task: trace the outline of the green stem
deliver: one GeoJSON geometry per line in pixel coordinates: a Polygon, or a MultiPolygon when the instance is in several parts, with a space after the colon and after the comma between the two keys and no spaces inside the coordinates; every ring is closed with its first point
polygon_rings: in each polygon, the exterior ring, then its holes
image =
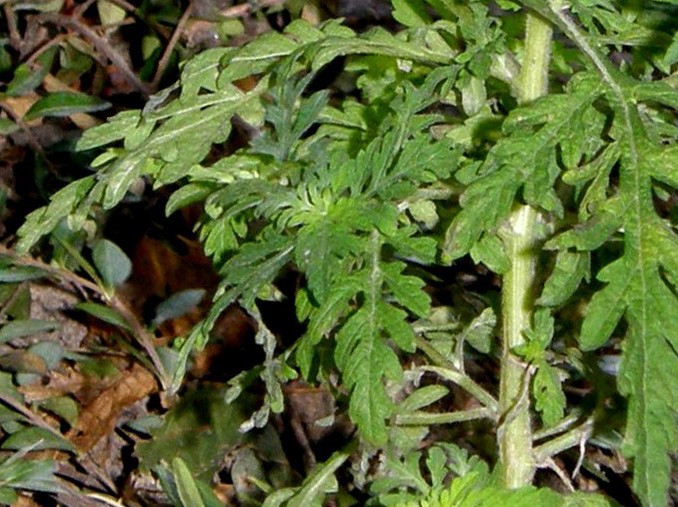
{"type": "Polygon", "coordinates": [[[577,445],[586,440],[591,436],[593,429],[593,417],[579,426],[539,446],[535,447],[534,452],[534,458],[536,462],[540,464],[545,462],[549,458],[577,445]]]}
{"type": "Polygon", "coordinates": [[[496,419],[497,415],[498,407],[497,401],[484,389],[468,376],[460,371],[455,365],[448,360],[423,338],[417,336],[416,341],[417,345],[437,366],[424,366],[421,370],[433,372],[445,379],[454,382],[473,396],[490,411],[491,417],[496,419]]]}
{"type": "MultiPolygon", "coordinates": [[[[503,325],[499,404],[502,423],[498,431],[500,471],[504,487],[517,488],[532,483],[536,467],[532,450],[532,436],[529,399],[526,389],[530,380],[530,367],[511,351],[525,342],[524,331],[530,328],[534,306],[534,294],[540,223],[539,213],[529,206],[520,206],[513,212],[501,233],[511,267],[504,277],[502,289],[502,321],[503,325]]],[[[532,101],[547,93],[549,60],[552,31],[550,25],[541,18],[528,13],[526,29],[525,54],[519,81],[518,99],[522,103],[532,101]]]]}
{"type": "Polygon", "coordinates": [[[407,414],[400,414],[395,417],[395,424],[401,426],[414,426],[419,425],[426,426],[436,424],[450,424],[486,418],[492,418],[492,411],[486,408],[476,408],[461,411],[442,413],[433,413],[421,411],[417,411],[407,414]]]}

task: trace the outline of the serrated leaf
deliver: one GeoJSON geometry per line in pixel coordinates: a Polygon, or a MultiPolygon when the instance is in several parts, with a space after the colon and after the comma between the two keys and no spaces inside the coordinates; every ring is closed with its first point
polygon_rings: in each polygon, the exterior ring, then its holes
{"type": "Polygon", "coordinates": [[[302,338],[296,354],[297,361],[304,377],[308,378],[314,354],[314,348],[325,336],[336,323],[349,309],[349,301],[359,292],[361,287],[355,277],[347,277],[339,280],[337,284],[333,286],[327,298],[320,307],[312,312],[307,331],[302,338]]]}
{"type": "MultiPolygon", "coordinates": [[[[229,86],[212,94],[200,95],[185,102],[175,101],[149,115],[144,123],[124,133],[126,138],[138,137],[132,144],[126,142],[127,151],[99,172],[96,181],[91,177],[80,180],[69,185],[54,196],[53,201],[47,209],[43,208],[30,215],[28,220],[19,231],[21,238],[17,248],[27,250],[43,235],[53,230],[58,222],[73,212],[76,206],[81,204],[87,191],[90,197],[78,212],[85,213],[94,201],[98,201],[108,210],[124,198],[130,186],[143,174],[157,174],[158,184],[169,184],[184,176],[187,168],[199,163],[208,153],[213,143],[223,142],[230,132],[232,115],[247,108],[263,91],[260,87],[246,94],[233,86],[229,86]],[[166,120],[157,126],[160,119],[166,120]]],[[[90,148],[121,136],[106,124],[103,136],[97,136],[95,128],[81,146],[90,148]]],[[[123,124],[134,124],[137,120],[134,114],[118,117],[123,124]]]]}
{"type": "Polygon", "coordinates": [[[423,0],[392,0],[393,9],[392,16],[397,21],[403,25],[409,27],[420,27],[430,25],[431,21],[430,17],[426,11],[426,6],[423,0]]]}
{"type": "Polygon", "coordinates": [[[315,300],[321,303],[325,301],[328,295],[333,279],[342,274],[342,262],[341,257],[353,248],[355,240],[346,224],[340,220],[336,221],[329,215],[327,218],[305,226],[299,230],[296,237],[295,256],[297,265],[304,273],[308,280],[308,286],[315,300]]]}
{"type": "Polygon", "coordinates": [[[563,207],[553,190],[553,186],[559,171],[556,161],[557,155],[558,139],[567,135],[573,118],[577,117],[589,109],[594,98],[600,93],[592,75],[584,73],[577,79],[572,80],[578,84],[571,86],[571,93],[547,96],[512,111],[501,129],[505,135],[490,151],[482,165],[475,170],[476,174],[459,200],[463,209],[455,218],[446,232],[443,248],[443,259],[448,262],[460,257],[470,251],[484,233],[492,232],[507,217],[513,206],[517,192],[523,186],[526,203],[561,216],[563,207]]]}
{"type": "Polygon", "coordinates": [[[623,450],[635,460],[634,489],[647,505],[662,505],[666,504],[670,473],[669,454],[678,446],[678,423],[669,414],[677,404],[678,381],[675,376],[667,376],[666,371],[678,369],[678,311],[678,298],[665,281],[678,279],[675,253],[678,242],[674,233],[668,231],[654,211],[651,189],[652,159],[643,155],[652,149],[652,144],[637,110],[618,93],[613,104],[619,124],[615,134],[621,141],[619,198],[623,231],[624,250],[621,257],[604,267],[597,276],[606,286],[594,295],[587,309],[579,340],[583,349],[599,348],[605,342],[625,314],[629,329],[625,341],[618,379],[620,391],[629,398],[628,420],[623,450]],[[662,264],[668,269],[666,277],[659,274],[662,264]]]}
{"type": "Polygon", "coordinates": [[[554,425],[563,418],[566,403],[566,399],[562,389],[560,380],[556,369],[548,364],[546,361],[542,361],[533,379],[532,388],[532,393],[535,399],[535,407],[537,411],[541,413],[541,417],[544,424],[547,427],[554,425]]]}
{"type": "Polygon", "coordinates": [[[399,262],[383,263],[381,267],[383,274],[384,280],[389,290],[398,302],[405,308],[421,318],[427,316],[430,310],[430,298],[423,290],[425,283],[419,278],[412,276],[406,275],[402,272],[406,267],[405,263],[399,262]]]}
{"type": "Polygon", "coordinates": [[[474,318],[472,322],[468,326],[461,335],[460,339],[467,341],[471,346],[480,352],[488,354],[491,348],[491,340],[497,321],[494,311],[490,308],[485,308],[481,314],[474,318]]]}
{"type": "Polygon", "coordinates": [[[334,358],[343,375],[347,388],[352,391],[349,406],[349,414],[356,423],[367,440],[376,444],[383,444],[387,438],[385,419],[391,415],[393,404],[385,392],[383,382],[384,374],[394,379],[401,375],[400,365],[394,352],[381,340],[376,306],[362,309],[352,316],[341,329],[337,335],[337,346],[334,358]]]}
{"type": "Polygon", "coordinates": [[[72,183],[52,195],[49,205],[32,212],[27,217],[17,233],[20,239],[16,246],[17,251],[24,253],[34,246],[41,237],[54,229],[60,221],[74,211],[89,191],[95,184],[95,178],[91,176],[83,178],[72,183]]]}
{"type": "Polygon", "coordinates": [[[503,244],[499,238],[493,234],[484,234],[481,238],[470,250],[470,254],[474,262],[484,264],[497,274],[504,274],[509,270],[510,264],[505,252],[503,244]]]}
{"type": "Polygon", "coordinates": [[[132,270],[132,263],[128,256],[114,243],[106,239],[102,239],[97,241],[92,250],[92,257],[96,268],[105,283],[112,287],[117,287],[127,280],[131,274],[132,270]]]}
{"type": "Polygon", "coordinates": [[[178,210],[195,203],[203,201],[216,189],[213,185],[202,183],[194,183],[192,184],[184,185],[172,194],[168,200],[165,209],[166,216],[168,216],[178,210]]]}
{"type": "Polygon", "coordinates": [[[121,112],[111,118],[105,123],[96,127],[86,130],[78,141],[76,146],[78,150],[83,151],[88,150],[105,145],[124,138],[132,129],[136,128],[141,120],[141,115],[139,111],[133,110],[121,112]]]}
{"type": "Polygon", "coordinates": [[[209,331],[216,320],[229,305],[238,300],[244,308],[252,308],[255,300],[263,289],[271,284],[280,271],[291,259],[294,248],[288,237],[275,237],[265,240],[244,244],[236,255],[235,255],[221,267],[220,271],[224,277],[215,296],[214,303],[204,324],[204,330],[209,331]]]}
{"type": "Polygon", "coordinates": [[[575,292],[583,279],[588,280],[590,276],[590,254],[587,252],[574,252],[563,250],[558,253],[555,263],[554,270],[546,281],[541,295],[536,303],[546,306],[554,307],[562,304],[568,300],[575,292]]]}
{"type": "Polygon", "coordinates": [[[578,250],[593,250],[598,248],[608,240],[615,232],[619,230],[623,223],[625,210],[625,204],[620,198],[611,198],[600,206],[598,208],[588,221],[584,223],[566,231],[545,243],[545,249],[555,249],[564,250],[570,248],[575,248],[578,250]]]}
{"type": "Polygon", "coordinates": [[[369,262],[364,270],[360,273],[365,300],[361,307],[349,318],[336,335],[335,362],[342,372],[344,381],[351,394],[349,405],[349,414],[356,423],[367,440],[376,444],[385,442],[387,437],[385,419],[391,415],[393,408],[393,403],[386,393],[383,384],[384,378],[398,380],[403,375],[397,356],[385,341],[385,335],[396,341],[401,348],[411,350],[414,345],[414,334],[406,319],[406,313],[382,301],[384,278],[379,257],[382,243],[378,233],[374,231],[371,235],[370,242],[369,262]]]}
{"type": "Polygon", "coordinates": [[[53,92],[35,102],[27,112],[24,117],[26,121],[45,116],[66,117],[78,113],[87,113],[101,111],[111,107],[111,103],[96,97],[76,92],[53,92]]]}

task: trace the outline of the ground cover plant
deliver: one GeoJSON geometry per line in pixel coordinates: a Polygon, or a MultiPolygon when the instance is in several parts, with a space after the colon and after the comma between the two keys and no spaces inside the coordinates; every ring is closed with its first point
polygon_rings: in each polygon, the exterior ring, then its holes
{"type": "Polygon", "coordinates": [[[0,394],[4,460],[0,465],[0,494],[10,503],[20,491],[41,491],[73,502],[114,500],[126,486],[136,503],[279,505],[666,505],[675,500],[678,388],[678,244],[675,205],[678,176],[678,4],[673,0],[646,2],[599,0],[500,1],[392,0],[391,20],[375,6],[372,21],[383,15],[389,25],[356,30],[336,19],[325,19],[319,5],[289,2],[290,24],[257,36],[242,46],[208,48],[184,62],[179,81],[151,97],[141,109],[126,109],[79,137],[76,148],[89,162],[91,173],[64,186],[26,218],[11,249],[3,249],[2,283],[6,286],[0,342],[7,342],[0,394]],[[149,188],[166,198],[167,216],[199,210],[194,231],[217,276],[207,301],[201,287],[181,285],[146,318],[126,304],[124,293],[133,266],[126,253],[107,236],[115,214],[149,188]],[[80,288],[77,310],[106,323],[126,359],[96,360],[47,339],[25,340],[56,325],[16,310],[22,282],[48,277],[80,288]],[[73,395],[37,399],[35,384],[63,360],[106,379],[111,368],[126,373],[102,387],[112,413],[138,408],[93,437],[86,430],[97,417],[74,406],[73,395]],[[213,367],[228,372],[226,383],[201,380],[196,367],[215,341],[215,328],[234,326],[233,314],[248,325],[257,350],[245,369],[218,357],[213,367]],[[117,426],[135,460],[113,480],[91,457],[91,449],[117,426]],[[158,340],[152,330],[202,305],[204,317],[170,340],[158,340]],[[78,482],[76,473],[55,475],[57,461],[67,454],[99,482],[78,482]],[[140,493],[143,478],[155,477],[162,489],[154,500],[140,493]],[[151,395],[157,408],[138,411],[151,395]],[[291,458],[290,444],[302,458],[291,458]]]}

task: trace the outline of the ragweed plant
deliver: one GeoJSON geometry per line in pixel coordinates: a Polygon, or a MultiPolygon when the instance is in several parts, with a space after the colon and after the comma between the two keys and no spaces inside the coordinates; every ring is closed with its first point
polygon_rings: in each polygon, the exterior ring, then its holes
{"type": "MultiPolygon", "coordinates": [[[[368,449],[383,449],[387,459],[372,488],[375,503],[413,502],[413,494],[432,496],[428,505],[447,505],[461,491],[482,489],[486,503],[505,494],[499,486],[520,489],[515,498],[568,500],[529,488],[538,467],[555,467],[553,456],[584,444],[617,446],[609,436],[621,432],[621,450],[633,462],[633,488],[645,506],[665,506],[669,489],[671,454],[676,452],[678,392],[678,241],[673,206],[678,178],[677,118],[678,4],[673,0],[646,2],[531,0],[511,1],[393,0],[394,17],[404,28],[394,34],[376,27],[360,35],[333,19],[316,26],[297,19],[281,33],[267,33],[241,48],[211,48],[187,62],[177,86],[153,97],[143,110],[123,112],[82,135],[78,149],[96,151],[92,175],[74,182],[53,195],[49,205],[31,214],[21,229],[17,249],[26,253],[57,227],[92,230],[94,214],[116,207],[139,178],[176,189],[166,206],[168,215],[190,204],[203,203],[198,235],[222,279],[207,319],[165,353],[161,382],[170,394],[179,390],[191,352],[205,346],[211,326],[228,306],[238,303],[258,322],[257,340],[265,350],[265,362],[254,371],[267,387],[264,403],[245,426],[260,426],[285,407],[281,385],[298,375],[310,382],[329,382],[337,372],[350,416],[368,449]],[[413,445],[430,425],[485,419],[496,427],[497,478],[491,485],[485,468],[452,466],[454,452],[437,447],[424,478],[413,445]],[[501,279],[501,298],[481,292],[470,305],[462,297],[432,298],[432,285],[453,287],[434,273],[450,273],[466,255],[501,279]],[[288,348],[281,348],[261,315],[258,301],[292,297],[305,332],[288,348]],[[423,372],[459,386],[475,401],[471,409],[447,413],[424,409],[448,394],[443,386],[424,386],[405,397],[397,391],[423,372]],[[607,399],[594,392],[611,375],[627,403],[624,424],[613,424],[605,415],[607,399]],[[498,358],[497,388],[493,390],[465,370],[465,356],[498,358]],[[214,148],[227,142],[235,124],[251,134],[248,144],[229,155],[216,157],[214,148]],[[591,404],[569,400],[562,387],[586,381],[594,390],[591,404]],[[281,294],[275,283],[289,271],[299,276],[293,294],[281,294]],[[318,73],[330,66],[337,70],[336,86],[321,87],[318,73]],[[427,364],[403,368],[418,351],[427,364]],[[460,475],[443,495],[446,475],[460,475]],[[256,87],[242,87],[244,78],[254,78],[256,87]]],[[[351,454],[342,450],[298,487],[275,492],[267,504],[320,502],[334,472],[351,454]]],[[[227,398],[232,399],[257,376],[249,374],[233,378],[227,398]]]]}

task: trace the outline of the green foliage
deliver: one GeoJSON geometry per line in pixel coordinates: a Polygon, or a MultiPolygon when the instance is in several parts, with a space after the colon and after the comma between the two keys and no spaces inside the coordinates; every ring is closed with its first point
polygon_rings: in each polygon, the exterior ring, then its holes
{"type": "MultiPolygon", "coordinates": [[[[18,251],[27,252],[59,227],[78,232],[98,211],[118,205],[138,179],[178,187],[166,205],[168,214],[195,202],[204,205],[198,235],[221,278],[208,317],[177,345],[169,393],[179,391],[191,351],[205,347],[212,326],[227,307],[237,302],[257,321],[257,341],[265,350],[264,364],[231,380],[230,401],[259,377],[267,389],[263,405],[242,428],[264,427],[270,414],[284,411],[282,384],[300,374],[308,381],[327,381],[338,371],[349,414],[367,445],[385,448],[388,469],[371,489],[384,503],[410,505],[597,505],[598,498],[563,497],[530,487],[507,492],[492,482],[486,465],[478,459],[460,459],[460,450],[441,444],[430,449],[423,475],[418,453],[400,457],[389,441],[399,428],[395,400],[408,386],[402,363],[418,346],[437,366],[422,370],[443,372],[482,402],[484,416],[498,423],[516,414],[496,414],[496,401],[464,372],[465,342],[477,353],[494,354],[495,316],[488,293],[478,305],[458,303],[442,323],[433,319],[441,309],[429,294],[432,267],[468,255],[500,276],[512,269],[510,252],[505,251],[507,219],[518,206],[527,205],[538,212],[533,250],[544,285],[540,294],[514,295],[537,304],[522,346],[501,352],[524,360],[525,404],[532,400],[545,428],[556,427],[570,412],[562,386],[570,369],[582,377],[590,374],[580,361],[561,368],[563,342],[585,355],[608,344],[622,350],[617,388],[629,400],[623,450],[634,462],[634,489],[646,506],[666,505],[671,468],[670,457],[677,447],[678,367],[678,255],[675,216],[660,209],[678,187],[676,40],[663,31],[678,19],[675,3],[573,2],[565,12],[556,1],[496,2],[506,11],[497,16],[482,1],[394,0],[394,17],[407,28],[394,35],[379,27],[358,35],[335,20],[315,26],[297,19],[281,33],[266,33],[240,49],[211,49],[186,62],[178,85],[153,97],[142,111],[125,111],[82,135],[78,148],[95,151],[97,174],[73,182],[52,196],[49,205],[30,214],[19,231],[18,251]],[[524,20],[518,4],[540,15],[561,33],[553,40],[550,94],[520,105],[519,61],[527,50],[516,28],[524,20]],[[257,304],[291,297],[305,331],[289,349],[281,351],[257,304]],[[350,82],[348,93],[316,89],[319,70],[346,56],[342,76],[350,82]],[[252,133],[248,145],[217,161],[210,154],[230,137],[234,123],[252,133]],[[277,283],[288,272],[299,276],[293,294],[281,294],[277,283]],[[566,313],[576,314],[573,334],[562,330],[566,313]],[[255,76],[257,85],[247,92],[237,85],[255,76]],[[450,470],[457,476],[448,486],[446,474],[450,470]],[[628,56],[617,66],[609,60],[628,56]]],[[[272,494],[269,504],[312,505],[334,486],[331,476],[347,458],[341,452],[313,472],[301,486],[272,494]]],[[[204,501],[185,461],[174,459],[161,475],[179,503],[204,501]]],[[[129,272],[116,249],[102,242],[94,250],[94,261],[106,285],[117,286],[129,272]]],[[[446,394],[422,389],[405,400],[416,411],[446,394]]],[[[79,308],[123,328],[113,310],[89,303],[79,308]]],[[[18,71],[9,91],[34,88],[32,79],[18,71]]],[[[6,333],[8,339],[21,332],[19,320],[6,333]]],[[[30,273],[2,271],[0,276],[20,278],[30,273]]]]}
{"type": "Polygon", "coordinates": [[[17,499],[15,491],[24,490],[39,491],[51,493],[58,493],[64,489],[55,475],[57,465],[51,460],[25,460],[21,459],[31,447],[27,447],[22,451],[16,453],[0,461],[0,502],[7,504],[14,503],[17,499]]]}
{"type": "Polygon", "coordinates": [[[547,488],[526,487],[510,490],[500,487],[490,473],[487,464],[476,457],[469,457],[466,451],[449,444],[438,444],[428,450],[425,463],[430,481],[425,480],[420,469],[421,453],[413,452],[402,461],[387,457],[386,464],[388,469],[387,477],[374,482],[372,492],[379,495],[380,505],[403,507],[434,507],[461,506],[487,507],[499,505],[518,506],[533,505],[558,507],[571,506],[609,506],[608,502],[601,496],[576,494],[568,495],[560,495],[547,488]],[[416,491],[416,493],[404,492],[391,492],[395,489],[416,491]],[[455,477],[448,483],[445,479],[450,473],[455,477]]]}

